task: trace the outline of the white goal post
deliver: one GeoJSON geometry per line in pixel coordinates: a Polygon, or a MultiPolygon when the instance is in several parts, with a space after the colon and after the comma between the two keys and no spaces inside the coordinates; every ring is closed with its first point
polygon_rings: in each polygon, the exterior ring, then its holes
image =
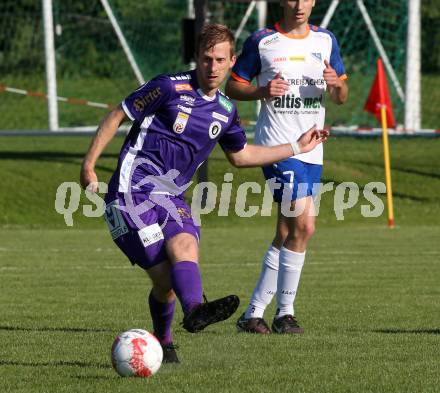
{"type": "Polygon", "coordinates": [[[408,22],[407,41],[406,64],[405,120],[405,129],[410,132],[420,130],[421,126],[421,0],[408,0],[408,22]]]}
{"type": "Polygon", "coordinates": [[[53,16],[53,9],[52,0],[43,0],[43,19],[44,29],[45,51],[45,60],[46,80],[48,103],[48,127],[50,131],[58,131],[59,127],[58,114],[57,89],[56,78],[56,71],[55,50],[54,39],[53,16]]]}

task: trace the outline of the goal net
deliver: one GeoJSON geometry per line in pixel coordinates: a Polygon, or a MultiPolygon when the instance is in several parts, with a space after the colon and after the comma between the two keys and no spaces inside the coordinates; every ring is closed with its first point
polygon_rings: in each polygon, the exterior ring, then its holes
{"type": "MultiPolygon", "coordinates": [[[[309,22],[319,26],[325,22],[326,27],[337,37],[349,79],[350,95],[348,102],[342,106],[336,106],[328,100],[327,125],[350,128],[378,127],[374,117],[362,111],[376,72],[376,58],[381,57],[388,63],[387,76],[397,124],[401,127],[404,123],[405,97],[406,46],[408,18],[408,0],[363,0],[361,9],[356,0],[317,0],[309,22]],[[380,51],[378,45],[383,47],[383,52],[380,51]],[[372,36],[376,33],[376,42],[372,36]],[[330,12],[335,5],[334,13],[330,12]],[[372,23],[368,27],[368,20],[372,23]]],[[[259,25],[257,8],[258,2],[236,0],[232,1],[208,0],[209,20],[224,23],[234,30],[241,26],[245,14],[255,2],[255,5],[239,35],[237,49],[240,50],[245,39],[252,32],[258,29],[259,25]]],[[[439,128],[436,102],[440,104],[440,75],[427,72],[422,75],[422,128],[439,128]]],[[[267,12],[266,23],[271,24],[281,19],[282,11],[279,0],[267,2],[267,12]]],[[[422,49],[425,54],[427,43],[422,39],[422,49]]],[[[246,107],[243,112],[250,116],[250,108],[246,107]]]]}
{"type": "MultiPolygon", "coordinates": [[[[98,124],[108,106],[115,104],[142,82],[138,73],[146,80],[159,73],[178,71],[189,67],[182,62],[181,21],[199,1],[195,0],[80,0],[72,1],[52,0],[55,46],[57,94],[60,98],[58,102],[58,122],[60,127],[80,127],[98,124]],[[114,22],[103,4],[108,3],[114,22]]],[[[375,74],[377,57],[382,57],[386,66],[388,81],[397,122],[401,127],[404,123],[405,103],[406,46],[408,19],[408,0],[363,0],[364,11],[358,6],[359,0],[317,0],[310,22],[317,25],[325,23],[338,39],[349,79],[350,95],[346,105],[336,107],[328,100],[327,125],[349,128],[377,127],[376,119],[362,110],[375,74]],[[372,22],[370,27],[366,22],[366,17],[372,22]],[[377,40],[373,40],[372,31],[376,34],[377,40]],[[383,49],[383,54],[378,48],[378,42],[383,49]]],[[[42,1],[16,0],[2,0],[0,7],[0,129],[47,129],[48,121],[47,102],[43,99],[46,94],[45,48],[42,1]]],[[[206,21],[224,23],[236,33],[238,52],[249,34],[261,26],[273,23],[283,16],[278,0],[259,1],[241,0],[205,0],[207,12],[206,21]],[[266,10],[262,16],[261,7],[264,2],[266,10]]],[[[439,52],[438,41],[431,38],[440,34],[437,23],[425,16],[422,34],[422,128],[438,128],[438,107],[440,99],[439,52]]],[[[252,102],[239,103],[240,116],[250,125],[256,118],[256,104],[252,102]]]]}
{"type": "MultiPolygon", "coordinates": [[[[106,10],[101,0],[78,0],[74,1],[52,0],[55,49],[57,94],[62,99],[58,101],[58,121],[60,128],[96,126],[110,106],[118,103],[141,83],[130,62],[106,10]]],[[[48,129],[48,115],[47,102],[44,98],[46,93],[45,50],[42,1],[12,0],[1,0],[0,5],[0,91],[0,108],[2,115],[0,119],[0,130],[15,129],[21,130],[48,129]]],[[[180,31],[181,19],[187,14],[181,0],[150,0],[146,2],[130,0],[110,0],[108,4],[133,58],[144,80],[148,79],[159,73],[182,69],[180,50],[180,31]]]]}

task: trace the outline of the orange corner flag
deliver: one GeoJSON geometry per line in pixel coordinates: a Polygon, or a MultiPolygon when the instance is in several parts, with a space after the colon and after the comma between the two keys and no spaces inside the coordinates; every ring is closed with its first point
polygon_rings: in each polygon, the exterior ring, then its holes
{"type": "Polygon", "coordinates": [[[382,60],[379,58],[377,61],[377,70],[375,78],[368,97],[366,102],[364,106],[364,110],[371,113],[375,115],[379,122],[381,123],[381,107],[385,106],[386,110],[387,123],[391,128],[395,128],[396,125],[389,91],[387,83],[386,76],[383,66],[382,60]]]}

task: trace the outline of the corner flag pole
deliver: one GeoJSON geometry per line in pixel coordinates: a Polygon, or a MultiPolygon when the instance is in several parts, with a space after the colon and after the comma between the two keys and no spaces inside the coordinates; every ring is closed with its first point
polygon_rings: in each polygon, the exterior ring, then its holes
{"type": "Polygon", "coordinates": [[[387,114],[387,104],[385,88],[386,88],[385,71],[384,73],[382,62],[380,58],[377,61],[377,70],[379,90],[380,102],[380,108],[382,129],[382,133],[384,153],[385,178],[386,182],[387,198],[388,222],[389,228],[395,228],[394,216],[393,203],[392,188],[390,164],[389,144],[388,137],[387,114]]]}

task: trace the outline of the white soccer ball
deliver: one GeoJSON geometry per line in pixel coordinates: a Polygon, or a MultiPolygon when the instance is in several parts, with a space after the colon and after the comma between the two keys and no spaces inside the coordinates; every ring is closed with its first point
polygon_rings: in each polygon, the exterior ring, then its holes
{"type": "Polygon", "coordinates": [[[163,357],[162,347],[156,337],[152,334],[145,330],[139,329],[133,329],[122,333],[117,336],[112,346],[111,352],[112,366],[120,376],[126,377],[130,376],[145,377],[149,377],[155,374],[159,369],[161,365],[163,357]]]}

